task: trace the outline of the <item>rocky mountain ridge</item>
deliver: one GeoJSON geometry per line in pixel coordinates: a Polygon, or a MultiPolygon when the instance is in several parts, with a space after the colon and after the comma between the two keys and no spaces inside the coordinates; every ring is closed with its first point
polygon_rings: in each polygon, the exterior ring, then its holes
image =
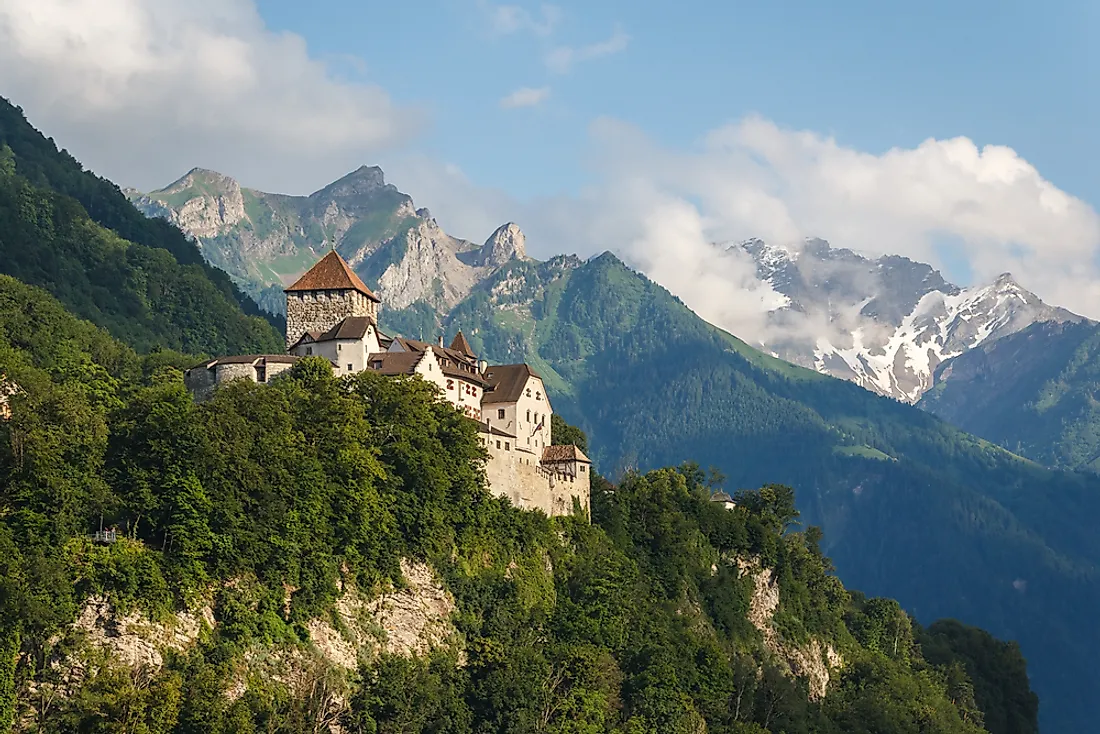
{"type": "Polygon", "coordinates": [[[907,402],[915,402],[933,385],[936,368],[944,361],[1039,322],[1078,322],[1086,319],[1061,308],[1051,307],[1018,283],[1010,273],[1003,273],[991,284],[963,289],[948,282],[931,266],[894,255],[870,259],[846,249],[834,248],[822,240],[807,240],[799,250],[778,247],[756,240],[721,246],[733,256],[749,255],[755,264],[758,277],[785,298],[786,304],[768,314],[767,342],[756,345],[782,359],[859,384],[867,389],[907,402]]]}
{"type": "Polygon", "coordinates": [[[367,281],[378,286],[380,294],[391,307],[402,309],[420,301],[443,313],[464,298],[476,284],[510,260],[526,258],[524,233],[514,223],[505,223],[481,245],[446,234],[426,208],[416,208],[411,198],[386,182],[381,168],[364,166],[308,196],[273,194],[243,187],[234,178],[198,167],[163,189],[147,193],[127,190],[130,200],[146,215],[168,219],[196,240],[206,260],[228,272],[241,287],[258,299],[269,312],[281,313],[284,307],[281,290],[329,248],[337,249],[367,281]]]}

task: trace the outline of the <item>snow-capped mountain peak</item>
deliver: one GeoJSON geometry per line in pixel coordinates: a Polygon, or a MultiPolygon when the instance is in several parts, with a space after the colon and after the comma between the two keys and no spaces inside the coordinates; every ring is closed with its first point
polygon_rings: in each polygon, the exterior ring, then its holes
{"type": "Polygon", "coordinates": [[[991,284],[962,289],[944,280],[940,273],[928,265],[893,255],[871,260],[848,250],[833,248],[823,240],[808,240],[797,252],[754,240],[722,249],[740,248],[755,260],[758,276],[789,299],[788,305],[770,314],[766,349],[774,355],[859,384],[871,390],[913,403],[932,385],[934,371],[940,363],[988,341],[1019,331],[1038,321],[1079,321],[1084,319],[1064,309],[1052,307],[1021,286],[1010,273],[1002,273],[991,284]]]}

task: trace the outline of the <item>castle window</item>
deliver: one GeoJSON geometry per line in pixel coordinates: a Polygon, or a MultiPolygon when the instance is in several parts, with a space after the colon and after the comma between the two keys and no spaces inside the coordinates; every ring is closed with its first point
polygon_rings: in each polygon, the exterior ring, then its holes
{"type": "Polygon", "coordinates": [[[447,383],[447,390],[453,390],[454,388],[454,381],[448,378],[447,383]]]}
{"type": "Polygon", "coordinates": [[[262,383],[267,381],[266,374],[266,366],[260,365],[255,366],[255,377],[256,381],[262,383]]]}
{"type": "Polygon", "coordinates": [[[527,422],[531,422],[531,411],[529,410],[528,409],[526,414],[527,418],[527,422]]]}
{"type": "Polygon", "coordinates": [[[506,441],[505,442],[505,450],[510,450],[510,443],[506,441]]]}
{"type": "Polygon", "coordinates": [[[501,448],[501,441],[497,440],[496,443],[496,448],[499,449],[501,448]]]}
{"type": "Polygon", "coordinates": [[[584,473],[586,469],[584,465],[580,465],[579,470],[580,468],[580,472],[584,473]]]}
{"type": "Polygon", "coordinates": [[[348,365],[347,363],[347,372],[349,372],[349,373],[353,371],[353,366],[350,362],[348,365]]]}
{"type": "Polygon", "coordinates": [[[311,347],[306,347],[306,355],[309,356],[313,354],[313,348],[311,347]]]}
{"type": "Polygon", "coordinates": [[[535,396],[536,400],[541,400],[541,392],[537,391],[536,390],[535,396]]]}
{"type": "Polygon", "coordinates": [[[527,388],[526,391],[526,395],[527,397],[531,397],[531,392],[532,392],[530,388],[527,388]]]}
{"type": "Polygon", "coordinates": [[[505,417],[505,410],[503,409],[498,409],[497,414],[498,419],[504,419],[505,417]]]}

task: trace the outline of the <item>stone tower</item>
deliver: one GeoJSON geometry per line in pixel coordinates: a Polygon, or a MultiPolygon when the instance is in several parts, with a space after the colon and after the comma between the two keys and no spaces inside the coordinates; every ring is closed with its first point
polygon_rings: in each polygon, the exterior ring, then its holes
{"type": "Polygon", "coordinates": [[[349,265],[334,251],[330,251],[297,281],[285,290],[287,301],[286,345],[288,349],[300,340],[305,332],[325,332],[348,317],[368,317],[376,326],[381,301],[351,269],[349,265]]]}

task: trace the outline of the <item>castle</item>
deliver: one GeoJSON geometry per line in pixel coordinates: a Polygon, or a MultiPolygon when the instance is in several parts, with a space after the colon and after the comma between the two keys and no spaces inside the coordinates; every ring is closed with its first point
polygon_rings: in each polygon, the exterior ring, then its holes
{"type": "Polygon", "coordinates": [[[491,491],[521,508],[540,509],[549,515],[571,514],[576,506],[589,512],[591,462],[576,445],[553,445],[551,422],[553,411],[541,377],[527,364],[494,365],[479,359],[460,330],[448,347],[441,336],[435,344],[384,334],[377,326],[382,301],[366,286],[339,254],[332,250],[285,291],[287,307],[286,354],[234,356],[213,359],[186,370],[185,384],[198,401],[207,398],[218,384],[234,379],[249,379],[264,384],[306,355],[327,358],[338,376],[369,370],[385,375],[416,375],[436,385],[444,397],[476,424],[489,457],[485,470],[491,491]]]}

